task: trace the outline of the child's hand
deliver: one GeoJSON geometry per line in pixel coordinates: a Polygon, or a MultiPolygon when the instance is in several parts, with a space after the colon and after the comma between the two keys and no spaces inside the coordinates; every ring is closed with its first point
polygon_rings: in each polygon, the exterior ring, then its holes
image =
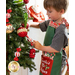
{"type": "Polygon", "coordinates": [[[28,23],[30,27],[39,28],[39,23],[37,22],[28,22],[28,23]]]}
{"type": "Polygon", "coordinates": [[[39,50],[41,50],[42,46],[39,42],[34,40],[33,43],[34,47],[39,50]]]}

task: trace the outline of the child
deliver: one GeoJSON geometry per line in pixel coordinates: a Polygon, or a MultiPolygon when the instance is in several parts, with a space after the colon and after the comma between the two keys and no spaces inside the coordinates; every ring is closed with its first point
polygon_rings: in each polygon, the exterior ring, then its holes
{"type": "Polygon", "coordinates": [[[42,31],[46,31],[46,33],[44,41],[44,46],[43,46],[37,41],[33,41],[34,47],[39,50],[43,51],[40,70],[40,75],[60,75],[61,73],[62,57],[62,52],[63,48],[64,48],[66,47],[68,43],[67,34],[65,33],[66,31],[69,27],[69,25],[65,18],[62,18],[62,13],[63,15],[66,11],[67,7],[67,0],[44,0],[44,7],[47,11],[47,14],[50,19],[51,20],[48,20],[42,23],[32,24],[30,24],[30,27],[40,28],[42,31]]]}

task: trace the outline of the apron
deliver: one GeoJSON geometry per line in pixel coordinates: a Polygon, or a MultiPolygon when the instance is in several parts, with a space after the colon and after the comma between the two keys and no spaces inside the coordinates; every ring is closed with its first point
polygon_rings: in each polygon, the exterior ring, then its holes
{"type": "MultiPolygon", "coordinates": [[[[45,59],[43,55],[41,57],[42,60],[41,61],[40,71],[40,75],[60,75],[61,70],[62,56],[62,50],[58,53],[54,53],[44,52],[44,55],[46,55],[45,59]],[[50,65],[49,63],[50,61],[50,65]],[[42,68],[43,66],[43,70],[42,68]],[[51,58],[51,59],[50,60],[50,58],[51,58]],[[50,71],[49,72],[49,70],[50,70],[50,71]]],[[[50,46],[52,42],[53,36],[54,38],[55,31],[56,29],[54,27],[48,26],[45,37],[44,42],[45,47],[46,46],[50,46]]]]}

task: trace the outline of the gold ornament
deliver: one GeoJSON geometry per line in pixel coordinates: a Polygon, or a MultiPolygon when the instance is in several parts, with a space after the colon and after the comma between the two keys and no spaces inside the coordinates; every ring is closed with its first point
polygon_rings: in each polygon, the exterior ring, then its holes
{"type": "Polygon", "coordinates": [[[6,33],[11,33],[14,29],[12,25],[10,24],[6,24],[6,33]]]}
{"type": "Polygon", "coordinates": [[[18,71],[20,67],[19,63],[15,61],[11,61],[8,65],[8,67],[9,71],[13,72],[17,72],[18,71]]]}

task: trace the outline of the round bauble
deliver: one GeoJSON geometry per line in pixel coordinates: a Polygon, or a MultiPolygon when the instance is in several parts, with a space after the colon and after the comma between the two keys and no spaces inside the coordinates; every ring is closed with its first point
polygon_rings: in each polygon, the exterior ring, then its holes
{"type": "Polygon", "coordinates": [[[23,0],[25,4],[29,3],[29,0],[23,0]]]}
{"type": "Polygon", "coordinates": [[[27,29],[24,27],[20,27],[19,29],[18,27],[17,34],[21,37],[25,37],[27,34],[27,29]]]}
{"type": "Polygon", "coordinates": [[[15,52],[15,57],[19,57],[20,55],[20,53],[19,52],[15,52]]]}
{"type": "Polygon", "coordinates": [[[17,52],[20,52],[21,50],[21,48],[16,48],[17,52]]]}
{"type": "Polygon", "coordinates": [[[7,9],[7,13],[11,13],[13,11],[11,9],[7,9]]]}
{"type": "Polygon", "coordinates": [[[10,13],[6,13],[6,18],[10,18],[11,17],[10,13]]]}
{"type": "Polygon", "coordinates": [[[29,54],[30,59],[31,58],[34,58],[35,56],[35,55],[31,53],[32,54],[29,54]]]}
{"type": "Polygon", "coordinates": [[[19,63],[15,61],[11,61],[8,65],[8,67],[9,71],[13,72],[17,72],[20,68],[20,67],[19,63]]]}
{"type": "Polygon", "coordinates": [[[29,54],[30,52],[29,56],[30,58],[34,58],[35,56],[35,49],[30,49],[29,54]]]}
{"type": "Polygon", "coordinates": [[[30,49],[30,52],[28,53],[35,53],[35,49],[30,49]]]}
{"type": "Polygon", "coordinates": [[[6,26],[6,33],[12,33],[14,29],[12,25],[9,23],[7,23],[6,26]]]}

